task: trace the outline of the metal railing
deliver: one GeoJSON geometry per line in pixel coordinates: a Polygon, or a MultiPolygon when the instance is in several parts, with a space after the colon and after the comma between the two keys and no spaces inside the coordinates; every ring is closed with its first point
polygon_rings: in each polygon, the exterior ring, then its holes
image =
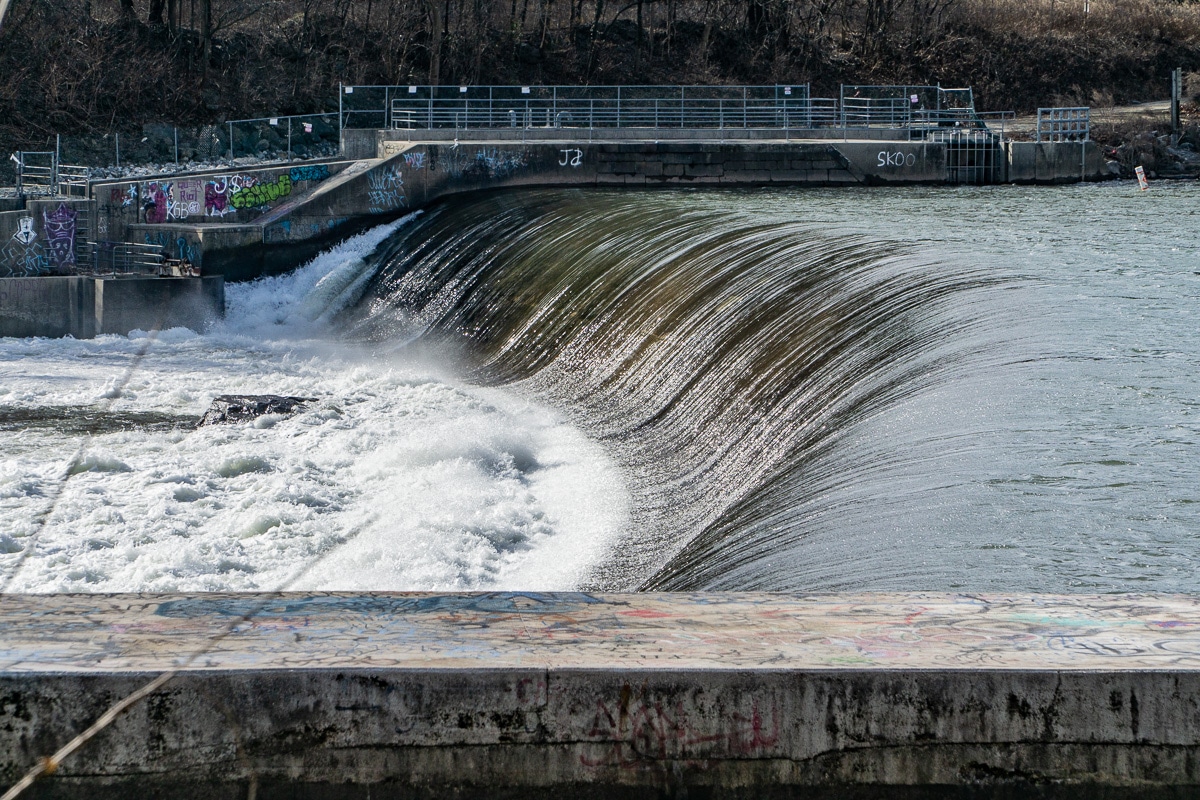
{"type": "Polygon", "coordinates": [[[813,107],[807,84],[763,86],[354,86],[341,86],[340,112],[344,127],[421,129],[442,128],[702,128],[805,127],[812,124],[813,107]]]}
{"type": "Polygon", "coordinates": [[[164,247],[160,244],[113,241],[97,241],[93,244],[91,263],[87,272],[94,276],[113,275],[160,275],[164,273],[164,268],[167,260],[164,253],[164,247]]]}
{"type": "Polygon", "coordinates": [[[16,164],[15,186],[17,197],[46,196],[51,197],[64,195],[86,197],[88,176],[87,167],[60,164],[57,151],[18,151],[10,157],[16,164]]]}
{"type": "Polygon", "coordinates": [[[1042,142],[1087,141],[1090,137],[1090,107],[1054,107],[1038,109],[1035,141],[1042,142]]]}
{"type": "Polygon", "coordinates": [[[885,86],[843,85],[837,98],[812,97],[807,84],[763,86],[599,86],[595,87],[533,86],[341,86],[339,115],[342,127],[411,130],[456,129],[602,129],[606,128],[818,130],[896,129],[898,138],[928,138],[930,133],[949,129],[990,130],[990,124],[1012,118],[1011,112],[987,115],[975,111],[972,90],[924,86],[885,86]]]}

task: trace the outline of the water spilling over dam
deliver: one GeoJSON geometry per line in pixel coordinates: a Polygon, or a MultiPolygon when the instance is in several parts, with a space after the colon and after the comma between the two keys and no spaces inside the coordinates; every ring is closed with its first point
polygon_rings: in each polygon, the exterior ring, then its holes
{"type": "MultiPolygon", "coordinates": [[[[92,459],[70,485],[17,589],[71,591],[269,589],[318,558],[299,588],[378,590],[507,588],[740,589],[1193,590],[1196,522],[1190,412],[1197,394],[1195,334],[1186,323],[1198,280],[1166,215],[1189,207],[1195,190],[1182,185],[1146,199],[1112,187],[649,192],[534,191],[449,200],[332,252],[292,276],[231,287],[229,321],[206,336],[167,332],[109,418],[91,421],[92,459]],[[194,430],[178,420],[199,417],[213,395],[253,390],[323,397],[311,412],[231,430],[194,430]],[[1095,233],[1123,215],[1148,234],[1136,251],[1100,243],[1095,233]]],[[[27,423],[0,427],[3,547],[13,559],[72,441],[59,421],[69,408],[93,409],[139,339],[0,344],[2,412],[27,423]]]]}

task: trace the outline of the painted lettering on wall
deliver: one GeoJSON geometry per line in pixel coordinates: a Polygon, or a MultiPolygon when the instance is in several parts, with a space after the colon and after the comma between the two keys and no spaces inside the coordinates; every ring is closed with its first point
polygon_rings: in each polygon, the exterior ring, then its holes
{"type": "Polygon", "coordinates": [[[881,167],[890,166],[894,167],[913,166],[916,161],[916,155],[911,153],[879,151],[877,161],[877,166],[881,167]]]}
{"type": "Polygon", "coordinates": [[[379,169],[368,174],[368,192],[369,212],[375,214],[384,213],[406,206],[406,200],[403,187],[403,176],[397,165],[386,169],[379,169]]]}
{"type": "Polygon", "coordinates": [[[304,181],[320,181],[329,177],[329,171],[327,165],[321,164],[319,165],[309,165],[292,168],[289,173],[290,178],[293,183],[304,181]]]}
{"type": "Polygon", "coordinates": [[[426,161],[426,153],[422,151],[417,152],[409,152],[404,154],[404,158],[407,166],[411,169],[415,170],[419,170],[424,168],[426,161]]]}
{"type": "Polygon", "coordinates": [[[583,152],[581,149],[561,149],[562,158],[559,162],[559,166],[567,166],[578,167],[582,164],[583,152]]]}
{"type": "Polygon", "coordinates": [[[61,202],[53,212],[43,211],[43,227],[51,264],[59,270],[67,269],[76,263],[75,255],[77,211],[61,202]]]}
{"type": "Polygon", "coordinates": [[[230,204],[236,209],[265,207],[274,201],[291,194],[292,188],[292,180],[290,174],[282,174],[270,183],[257,183],[251,186],[243,186],[232,193],[229,198],[230,204]]]}
{"type": "Polygon", "coordinates": [[[222,217],[234,211],[228,202],[229,180],[228,176],[223,176],[206,182],[204,192],[205,215],[215,217],[222,217]]]}
{"type": "Polygon", "coordinates": [[[168,216],[172,219],[185,219],[189,216],[200,214],[202,209],[201,204],[201,194],[203,182],[195,180],[181,180],[176,184],[173,196],[168,195],[168,216]]]}

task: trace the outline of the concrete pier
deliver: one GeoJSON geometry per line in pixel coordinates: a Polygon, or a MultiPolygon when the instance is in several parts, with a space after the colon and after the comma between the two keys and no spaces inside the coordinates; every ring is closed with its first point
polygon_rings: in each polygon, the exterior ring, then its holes
{"type": "Polygon", "coordinates": [[[135,277],[95,278],[82,276],[62,277],[0,278],[0,337],[71,337],[85,339],[101,334],[127,334],[132,331],[185,327],[202,332],[215,320],[225,316],[224,279],[220,275],[201,278],[141,278],[135,277]]]}
{"type": "Polygon", "coordinates": [[[1193,797],[1200,791],[1200,599],[1170,596],[1072,596],[492,593],[488,594],[379,594],[6,596],[0,607],[0,779],[10,783],[122,697],[229,627],[237,629],[36,786],[32,797],[402,797],[1193,797]]]}

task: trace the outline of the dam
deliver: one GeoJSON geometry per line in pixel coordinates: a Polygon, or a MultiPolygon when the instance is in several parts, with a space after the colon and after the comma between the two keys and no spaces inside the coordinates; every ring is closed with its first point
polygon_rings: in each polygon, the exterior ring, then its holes
{"type": "MultiPolygon", "coordinates": [[[[137,790],[180,796],[906,796],[1187,796],[1196,786],[1195,459],[1188,410],[1196,397],[1193,247],[1176,221],[1197,199],[1190,183],[1145,196],[1125,184],[1035,186],[922,182],[851,189],[830,182],[829,141],[807,141],[788,169],[825,172],[826,185],[720,185],[726,171],[782,171],[778,153],[757,170],[723,142],[584,142],[549,139],[528,152],[537,169],[579,170],[605,146],[612,169],[578,185],[519,184],[521,167],[459,132],[413,149],[408,128],[376,128],[363,136],[396,153],[333,163],[325,179],[279,167],[260,193],[277,210],[345,180],[382,211],[340,244],[311,230],[323,217],[259,215],[194,235],[235,237],[279,223],[279,246],[327,248],[296,271],[226,286],[227,314],[206,331],[0,342],[4,606],[3,776],[10,786],[37,764],[53,764],[29,796],[125,796],[137,790]],[[239,426],[193,427],[212,395],[252,390],[320,398],[307,411],[239,426]],[[504,191],[460,191],[421,201],[417,164],[459,169],[466,186],[513,168],[504,191]],[[62,761],[40,762],[161,674],[172,678],[62,761]],[[716,171],[674,191],[626,192],[623,183],[659,169],[716,171]],[[1117,218],[1145,234],[1136,251],[1096,234],[1117,218]],[[399,169],[399,180],[369,179],[380,164],[399,169]]],[[[120,207],[130,181],[101,194],[120,207]]],[[[127,208],[127,232],[151,230],[127,208]]]]}

